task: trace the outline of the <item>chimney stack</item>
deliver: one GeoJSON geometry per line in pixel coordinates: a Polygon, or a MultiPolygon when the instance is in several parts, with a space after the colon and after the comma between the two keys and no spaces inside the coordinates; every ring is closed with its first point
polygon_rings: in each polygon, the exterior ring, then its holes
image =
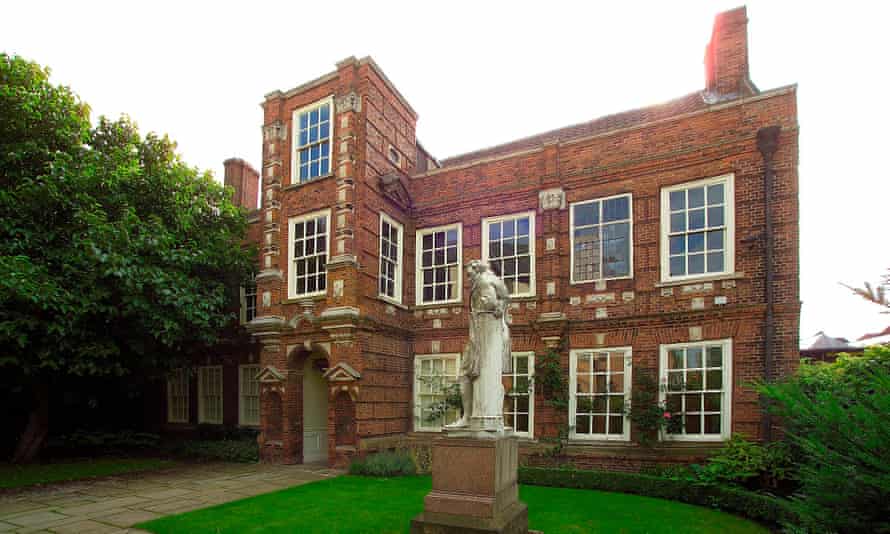
{"type": "Polygon", "coordinates": [[[224,184],[234,189],[233,203],[250,211],[257,209],[257,202],[259,186],[259,173],[249,164],[245,161],[239,158],[231,158],[224,161],[224,184]]]}
{"type": "Polygon", "coordinates": [[[750,80],[748,60],[747,29],[748,20],[745,5],[738,8],[718,14],[715,18],[711,39],[706,48],[705,61],[706,91],[719,96],[744,96],[758,93],[757,89],[750,80]]]}

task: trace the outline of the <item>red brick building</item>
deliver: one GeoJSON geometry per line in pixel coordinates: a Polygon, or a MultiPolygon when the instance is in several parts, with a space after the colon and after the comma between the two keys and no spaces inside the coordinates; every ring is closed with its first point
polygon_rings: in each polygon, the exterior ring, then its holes
{"type": "MultiPolygon", "coordinates": [[[[239,383],[258,399],[261,454],[267,462],[340,461],[365,451],[429,441],[454,413],[443,409],[444,386],[455,379],[468,329],[464,265],[471,259],[486,259],[512,289],[511,327],[515,363],[505,407],[508,423],[521,435],[524,455],[552,446],[541,440],[567,431],[566,453],[576,465],[622,468],[691,459],[735,433],[767,439],[772,428],[748,382],[790,373],[798,360],[798,131],[795,86],[760,91],[748,77],[747,12],[741,8],[718,15],[706,52],[704,88],[661,105],[619,113],[439,162],[415,140],[416,112],[372,59],[347,58],[332,72],[287,91],[265,95],[260,209],[255,227],[260,250],[255,311],[247,327],[260,346],[258,361],[243,354],[237,362],[258,371],[258,380],[239,383]],[[660,435],[656,447],[643,447],[625,409],[648,375],[667,411],[684,422],[681,429],[660,435]],[[556,354],[569,391],[568,407],[553,408],[534,370],[547,353],[556,354]]],[[[240,160],[229,160],[225,175],[247,207],[252,207],[256,178],[240,160]]]]}

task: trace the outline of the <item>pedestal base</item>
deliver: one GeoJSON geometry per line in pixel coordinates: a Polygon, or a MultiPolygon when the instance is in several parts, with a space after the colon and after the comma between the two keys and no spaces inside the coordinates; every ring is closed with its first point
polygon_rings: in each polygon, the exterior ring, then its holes
{"type": "Polygon", "coordinates": [[[433,462],[432,491],[424,498],[424,512],[411,521],[411,534],[455,534],[488,533],[527,534],[528,530],[527,507],[518,500],[518,441],[516,437],[500,435],[496,437],[489,434],[483,439],[467,436],[456,437],[452,435],[435,440],[433,444],[433,462]]]}

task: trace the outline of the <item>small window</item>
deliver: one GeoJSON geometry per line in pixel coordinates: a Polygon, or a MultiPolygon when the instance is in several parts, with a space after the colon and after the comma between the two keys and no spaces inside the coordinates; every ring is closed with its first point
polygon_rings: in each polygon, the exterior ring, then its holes
{"type": "Polygon", "coordinates": [[[455,422],[460,414],[459,409],[448,402],[448,396],[452,396],[458,392],[459,355],[455,354],[429,355],[417,356],[415,360],[415,382],[414,386],[415,422],[415,430],[424,431],[439,431],[445,425],[455,422]]]}
{"type": "Polygon", "coordinates": [[[625,409],[630,401],[631,379],[631,348],[624,348],[571,351],[570,373],[571,377],[570,419],[573,423],[572,437],[578,439],[605,440],[629,440],[629,422],[625,409]]]}
{"type": "Polygon", "coordinates": [[[379,260],[379,295],[401,304],[402,252],[403,226],[381,212],[380,217],[379,260]]]}
{"type": "Polygon", "coordinates": [[[167,420],[171,423],[187,423],[189,419],[189,378],[187,369],[175,369],[168,378],[167,383],[168,415],[167,420]]]}
{"type": "Polygon", "coordinates": [[[239,367],[239,424],[245,426],[256,426],[260,424],[260,412],[259,383],[257,379],[260,369],[258,365],[243,365],[239,367]]]}
{"type": "Polygon", "coordinates": [[[223,422],[223,387],[222,366],[207,366],[198,368],[199,423],[220,424],[223,422]]]}
{"type": "Polygon", "coordinates": [[[571,204],[571,283],[579,283],[632,277],[632,198],[630,194],[575,203],[571,204]]]}
{"type": "Polygon", "coordinates": [[[297,110],[293,112],[294,150],[292,164],[293,170],[293,183],[301,183],[331,174],[331,142],[333,126],[332,114],[333,102],[332,97],[297,110]]]}
{"type": "Polygon", "coordinates": [[[401,156],[397,149],[391,145],[388,148],[388,157],[391,163],[392,163],[397,167],[401,167],[401,156]]]}
{"type": "Polygon", "coordinates": [[[257,288],[255,278],[255,274],[251,273],[249,280],[244,283],[241,287],[241,297],[240,318],[242,325],[251,321],[256,317],[257,307],[257,288]]]}
{"type": "Polygon", "coordinates": [[[504,405],[504,424],[512,428],[517,435],[532,438],[534,426],[534,386],[533,382],[534,370],[534,353],[528,353],[512,353],[512,373],[504,374],[504,386],[505,390],[504,405]]]}
{"type": "Polygon", "coordinates": [[[417,284],[417,305],[459,302],[461,297],[461,226],[457,224],[442,227],[418,230],[416,240],[417,284]]]}
{"type": "Polygon", "coordinates": [[[483,219],[483,227],[482,254],[483,260],[488,262],[493,272],[501,278],[512,296],[531,296],[535,294],[534,277],[535,258],[534,253],[535,236],[534,229],[534,213],[483,219]]]}
{"type": "Polygon", "coordinates": [[[289,289],[289,297],[293,298],[323,294],[326,292],[326,265],[328,249],[329,229],[329,210],[292,218],[289,222],[290,240],[289,254],[290,258],[289,289]]]}
{"type": "Polygon", "coordinates": [[[731,433],[730,409],[731,405],[731,373],[732,369],[731,340],[724,340],[668,345],[661,345],[661,381],[663,386],[661,397],[670,416],[680,418],[680,427],[664,437],[670,440],[705,441],[717,441],[728,439],[731,433]]]}
{"type": "Polygon", "coordinates": [[[662,189],[662,207],[662,247],[662,277],[663,281],[699,278],[732,273],[734,269],[733,192],[733,174],[685,184],[662,189]]]}

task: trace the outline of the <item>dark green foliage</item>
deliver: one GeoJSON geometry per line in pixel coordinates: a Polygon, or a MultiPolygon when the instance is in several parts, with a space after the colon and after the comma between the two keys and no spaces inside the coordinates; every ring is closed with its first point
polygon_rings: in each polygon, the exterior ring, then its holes
{"type": "Polygon", "coordinates": [[[519,471],[519,481],[524,484],[598,490],[633,494],[672,500],[715,508],[774,525],[792,523],[794,519],[793,513],[784,500],[735,488],[700,484],[685,480],[670,479],[644,474],[544,468],[521,467],[519,471]]]}
{"type": "Polygon", "coordinates": [[[387,451],[369,455],[363,459],[356,459],[350,464],[349,473],[355,475],[381,477],[408,476],[417,474],[417,469],[413,460],[407,453],[401,452],[391,452],[387,451]]]}
{"type": "Polygon", "coordinates": [[[248,439],[199,440],[177,440],[164,443],[160,449],[166,453],[173,456],[202,461],[219,461],[249,463],[259,461],[259,450],[255,439],[248,439]]]}
{"type": "Polygon", "coordinates": [[[692,480],[707,484],[724,484],[741,486],[753,490],[763,490],[774,491],[789,480],[794,471],[789,449],[785,442],[776,442],[765,445],[749,441],[736,433],[724,446],[720,451],[710,457],[704,465],[691,465],[688,470],[689,476],[692,480]]]}
{"type": "Polygon", "coordinates": [[[890,347],[874,347],[866,350],[862,356],[842,356],[834,363],[802,364],[798,375],[783,382],[760,386],[759,390],[771,400],[776,413],[781,416],[794,447],[794,455],[798,464],[799,495],[794,498],[794,506],[805,526],[819,532],[890,532],[890,408],[890,347]]]}
{"type": "Polygon", "coordinates": [[[156,434],[132,431],[110,432],[94,432],[79,430],[73,433],[53,438],[48,443],[46,452],[50,455],[121,455],[147,451],[156,450],[160,442],[160,436],[156,434]]]}
{"type": "Polygon", "coordinates": [[[562,367],[559,349],[551,349],[546,354],[536,356],[534,381],[537,389],[541,392],[545,401],[551,406],[561,411],[566,411],[568,407],[569,395],[568,374],[562,367]]]}
{"type": "Polygon", "coordinates": [[[631,395],[631,402],[626,411],[631,422],[637,430],[637,440],[641,445],[649,447],[658,442],[660,433],[679,433],[682,429],[682,416],[670,412],[664,403],[659,401],[659,385],[652,370],[642,370],[635,375],[631,395]]]}

